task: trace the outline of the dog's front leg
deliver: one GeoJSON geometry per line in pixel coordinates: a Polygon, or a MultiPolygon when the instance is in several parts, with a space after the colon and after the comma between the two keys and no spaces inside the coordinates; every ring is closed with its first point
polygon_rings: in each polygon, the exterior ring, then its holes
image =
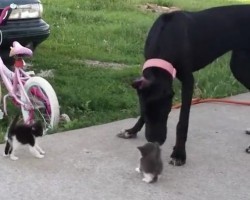
{"type": "Polygon", "coordinates": [[[177,166],[180,166],[185,164],[186,160],[186,154],[185,145],[187,137],[188,128],[189,122],[189,118],[190,108],[192,99],[194,80],[192,73],[191,75],[182,80],[181,79],[182,85],[182,103],[180,112],[179,121],[177,125],[176,136],[176,143],[174,147],[174,149],[171,155],[172,161],[171,159],[170,164],[177,166]]]}
{"type": "Polygon", "coordinates": [[[138,132],[140,131],[144,124],[145,123],[143,118],[141,115],[140,117],[136,123],[132,128],[123,130],[121,132],[117,134],[118,137],[126,139],[134,138],[136,137],[138,132]]]}

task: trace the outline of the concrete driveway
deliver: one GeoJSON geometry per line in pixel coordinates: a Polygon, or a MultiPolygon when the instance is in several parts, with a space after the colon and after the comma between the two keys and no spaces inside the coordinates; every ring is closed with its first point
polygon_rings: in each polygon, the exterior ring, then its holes
{"type": "MultiPolygon", "coordinates": [[[[178,118],[179,110],[173,110],[169,116],[167,141],[161,149],[165,167],[161,178],[156,184],[147,184],[141,181],[142,177],[133,170],[137,165],[139,154],[136,146],[146,143],[142,129],[137,139],[127,140],[120,139],[114,136],[122,129],[131,127],[137,119],[128,119],[111,123],[52,135],[44,137],[41,145],[47,153],[44,159],[37,159],[30,155],[26,146],[17,151],[19,161],[12,161],[8,158],[0,157],[0,200],[29,200],[33,199],[48,200],[149,200],[250,200],[250,154],[246,154],[244,150],[250,143],[250,136],[243,133],[250,124],[250,107],[237,105],[209,103],[193,106],[191,110],[190,126],[187,147],[187,162],[185,166],[175,167],[168,164],[175,139],[175,128],[178,118]]],[[[232,97],[239,100],[250,100],[250,93],[232,97]]],[[[0,145],[0,151],[3,153],[4,145],[0,145]]]]}

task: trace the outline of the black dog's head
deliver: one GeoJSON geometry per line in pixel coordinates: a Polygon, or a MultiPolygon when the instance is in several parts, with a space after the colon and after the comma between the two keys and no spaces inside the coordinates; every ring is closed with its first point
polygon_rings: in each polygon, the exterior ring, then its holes
{"type": "Polygon", "coordinates": [[[144,70],[141,78],[135,80],[132,85],[137,91],[139,98],[140,107],[141,111],[141,114],[144,119],[146,127],[146,137],[149,142],[157,142],[160,144],[164,144],[166,137],[166,126],[168,115],[171,110],[172,104],[172,99],[174,95],[172,86],[173,78],[169,73],[162,69],[156,67],[152,67],[144,70]]]}

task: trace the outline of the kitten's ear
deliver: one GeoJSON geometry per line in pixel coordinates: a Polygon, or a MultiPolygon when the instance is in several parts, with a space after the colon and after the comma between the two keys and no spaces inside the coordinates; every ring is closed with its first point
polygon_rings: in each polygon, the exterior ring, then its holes
{"type": "Polygon", "coordinates": [[[146,155],[145,154],[145,148],[144,150],[143,146],[139,146],[136,148],[140,151],[142,156],[146,155]]]}

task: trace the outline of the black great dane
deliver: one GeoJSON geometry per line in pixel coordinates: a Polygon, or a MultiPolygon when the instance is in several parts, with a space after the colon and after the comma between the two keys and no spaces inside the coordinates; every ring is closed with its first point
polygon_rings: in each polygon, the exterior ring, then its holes
{"type": "Polygon", "coordinates": [[[172,85],[175,75],[182,85],[181,109],[176,131],[176,142],[171,157],[171,164],[179,166],[185,164],[186,160],[186,154],[185,145],[187,138],[191,100],[193,92],[194,82],[193,72],[203,68],[213,61],[227,52],[232,51],[232,55],[230,63],[231,70],[235,78],[247,88],[250,89],[250,5],[235,5],[231,6],[216,7],[197,12],[177,11],[160,15],[151,27],[146,40],[144,52],[145,60],[143,68],[142,77],[134,81],[132,85],[137,91],[139,99],[141,114],[139,120],[133,127],[118,134],[118,137],[125,138],[134,138],[145,123],[145,133],[146,139],[150,142],[157,142],[162,145],[165,142],[167,133],[167,122],[168,116],[171,110],[172,100],[174,94],[172,85]]]}

